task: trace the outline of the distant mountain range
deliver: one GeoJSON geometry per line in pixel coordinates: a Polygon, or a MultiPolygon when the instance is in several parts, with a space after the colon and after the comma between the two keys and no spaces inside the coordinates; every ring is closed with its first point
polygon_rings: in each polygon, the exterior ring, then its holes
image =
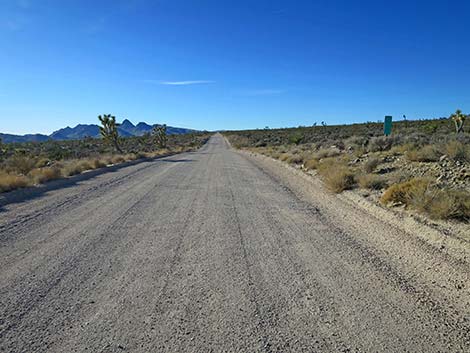
{"type": "MultiPolygon", "coordinates": [[[[40,142],[50,140],[75,140],[87,137],[100,138],[99,126],[94,124],[79,124],[73,128],[67,127],[56,131],[49,135],[37,134],[17,135],[0,133],[0,137],[4,143],[27,142],[40,142]]],[[[152,131],[154,125],[150,125],[144,122],[141,122],[136,125],[126,119],[118,126],[119,135],[124,137],[137,136],[141,136],[152,131]]],[[[167,126],[167,134],[185,134],[193,132],[197,130],[167,126]]]]}

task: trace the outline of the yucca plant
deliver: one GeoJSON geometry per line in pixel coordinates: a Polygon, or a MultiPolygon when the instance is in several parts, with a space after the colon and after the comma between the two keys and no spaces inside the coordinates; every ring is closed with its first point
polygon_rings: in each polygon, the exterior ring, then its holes
{"type": "Polygon", "coordinates": [[[450,119],[454,121],[455,127],[456,129],[456,133],[462,133],[464,132],[463,128],[465,121],[467,117],[459,108],[455,113],[450,116],[450,119]]]}
{"type": "Polygon", "coordinates": [[[119,135],[117,127],[120,125],[116,121],[116,117],[109,114],[104,114],[103,116],[99,115],[98,118],[103,126],[99,126],[100,133],[103,138],[107,143],[115,148],[117,152],[122,153],[123,152],[119,145],[119,135]]]}
{"type": "Polygon", "coordinates": [[[158,124],[153,127],[152,134],[154,138],[155,144],[160,148],[166,148],[167,144],[167,129],[166,124],[160,125],[158,124]]]}

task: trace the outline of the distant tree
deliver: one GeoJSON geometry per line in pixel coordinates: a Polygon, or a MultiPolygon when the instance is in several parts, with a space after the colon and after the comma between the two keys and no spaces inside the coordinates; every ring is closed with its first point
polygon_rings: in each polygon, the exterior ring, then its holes
{"type": "Polygon", "coordinates": [[[326,122],[324,121],[322,121],[321,124],[323,126],[327,126],[326,122]]]}
{"type": "Polygon", "coordinates": [[[263,129],[268,130],[270,129],[269,126],[264,126],[266,127],[263,129]]]}
{"type": "Polygon", "coordinates": [[[116,117],[109,114],[102,115],[104,116],[99,115],[98,118],[103,126],[99,126],[101,136],[102,136],[106,143],[114,147],[117,152],[122,153],[123,152],[119,145],[119,135],[117,127],[120,125],[116,121],[116,117]]]}
{"type": "Polygon", "coordinates": [[[456,133],[463,133],[464,131],[463,127],[467,117],[465,114],[464,115],[460,109],[457,109],[455,113],[450,116],[450,119],[454,122],[456,130],[456,133]]]}
{"type": "Polygon", "coordinates": [[[154,138],[155,144],[160,148],[166,148],[167,144],[167,128],[166,124],[160,125],[158,124],[153,127],[152,134],[154,138]]]}
{"type": "Polygon", "coordinates": [[[313,127],[316,127],[317,126],[317,122],[314,122],[313,127]]]}

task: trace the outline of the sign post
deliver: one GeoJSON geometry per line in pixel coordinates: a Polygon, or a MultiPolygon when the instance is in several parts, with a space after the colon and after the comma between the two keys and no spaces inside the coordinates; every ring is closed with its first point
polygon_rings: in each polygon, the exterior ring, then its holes
{"type": "Polygon", "coordinates": [[[392,116],[385,116],[384,125],[384,135],[387,136],[391,135],[392,129],[392,116]]]}

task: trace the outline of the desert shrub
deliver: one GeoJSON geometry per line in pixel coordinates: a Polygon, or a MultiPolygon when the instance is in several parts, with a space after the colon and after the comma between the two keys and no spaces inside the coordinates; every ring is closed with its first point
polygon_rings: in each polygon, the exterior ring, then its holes
{"type": "Polygon", "coordinates": [[[423,162],[431,162],[438,161],[440,156],[440,154],[436,147],[432,145],[427,145],[419,149],[413,149],[409,150],[405,153],[405,157],[410,161],[423,162]]]}
{"type": "Polygon", "coordinates": [[[400,140],[400,136],[379,136],[377,137],[373,137],[369,142],[368,149],[372,152],[385,151],[389,150],[395,145],[399,144],[400,140]]]}
{"type": "Polygon", "coordinates": [[[113,156],[111,162],[112,160],[112,164],[117,164],[122,163],[126,161],[124,157],[120,155],[116,155],[118,156],[113,156]]]}
{"type": "Polygon", "coordinates": [[[340,152],[338,149],[332,148],[322,148],[316,152],[315,157],[318,159],[329,158],[337,156],[341,153],[340,152]]]}
{"type": "Polygon", "coordinates": [[[144,152],[138,152],[136,153],[135,154],[135,159],[142,159],[147,157],[147,154],[144,152]]]}
{"type": "Polygon", "coordinates": [[[470,148],[462,143],[462,142],[456,140],[452,140],[447,143],[445,147],[447,156],[452,160],[457,161],[470,161],[470,148]]]}
{"type": "Polygon", "coordinates": [[[422,197],[429,186],[431,182],[429,179],[419,178],[414,178],[404,182],[391,185],[384,193],[381,198],[381,202],[385,204],[392,203],[400,203],[408,206],[409,205],[418,198],[422,197]]]}
{"type": "Polygon", "coordinates": [[[289,143],[297,145],[301,143],[304,138],[305,137],[301,134],[298,133],[290,136],[289,137],[289,143]]]}
{"type": "Polygon", "coordinates": [[[378,158],[373,157],[369,159],[368,159],[364,165],[364,169],[366,173],[372,173],[376,168],[379,165],[380,161],[378,158]]]}
{"type": "Polygon", "coordinates": [[[102,168],[107,166],[106,160],[104,160],[96,158],[90,161],[91,164],[93,169],[97,169],[102,168]]]}
{"type": "Polygon", "coordinates": [[[268,155],[275,159],[279,159],[280,155],[280,153],[275,151],[273,151],[268,154],[268,155]]]}
{"type": "Polygon", "coordinates": [[[305,161],[304,166],[305,169],[310,170],[317,169],[319,164],[318,160],[314,159],[309,159],[305,161]]]}
{"type": "Polygon", "coordinates": [[[353,153],[355,157],[361,157],[365,154],[367,153],[367,149],[364,147],[356,147],[358,148],[354,149],[353,153]]]}
{"type": "Polygon", "coordinates": [[[368,139],[367,137],[357,136],[351,136],[344,141],[344,144],[346,148],[352,148],[355,150],[360,149],[358,148],[363,148],[367,145],[368,141],[368,139]]]}
{"type": "Polygon", "coordinates": [[[32,170],[28,175],[31,179],[34,184],[39,184],[62,177],[62,173],[60,169],[58,167],[54,166],[55,167],[51,167],[37,168],[32,170]]]}
{"type": "Polygon", "coordinates": [[[129,153],[131,154],[127,154],[123,156],[124,160],[127,161],[132,161],[137,159],[137,155],[134,153],[129,153]]]}
{"type": "Polygon", "coordinates": [[[367,189],[377,190],[381,190],[387,186],[387,182],[385,178],[381,176],[373,174],[363,174],[365,175],[360,175],[357,179],[357,181],[360,187],[367,189]]]}
{"type": "Polygon", "coordinates": [[[65,165],[62,172],[64,176],[71,176],[75,175],[80,174],[85,171],[94,169],[93,166],[92,162],[85,160],[76,160],[78,161],[73,161],[65,165]]]}
{"type": "Polygon", "coordinates": [[[36,159],[26,155],[15,154],[6,160],[5,166],[7,171],[13,173],[19,173],[25,175],[29,173],[33,169],[36,167],[36,159]]]}
{"type": "Polygon", "coordinates": [[[37,168],[42,168],[47,166],[51,164],[51,160],[47,158],[41,158],[36,161],[35,166],[37,168]]]}
{"type": "Polygon", "coordinates": [[[291,156],[291,154],[289,153],[281,153],[279,157],[279,160],[283,161],[287,161],[291,156]]]}
{"type": "Polygon", "coordinates": [[[30,182],[28,178],[23,175],[19,175],[11,174],[4,172],[0,172],[0,192],[4,192],[9,191],[20,188],[26,187],[30,185],[30,182]]]}
{"type": "Polygon", "coordinates": [[[292,164],[299,164],[303,163],[303,159],[301,155],[299,154],[294,154],[287,158],[286,162],[292,164]]]}
{"type": "Polygon", "coordinates": [[[422,146],[429,143],[429,139],[428,134],[416,133],[410,133],[412,134],[407,134],[403,136],[402,135],[401,142],[405,145],[407,145],[417,147],[422,146]]]}
{"type": "Polygon", "coordinates": [[[416,150],[416,146],[414,144],[410,143],[404,143],[406,144],[401,144],[393,146],[390,150],[390,153],[394,155],[399,155],[407,153],[409,151],[416,150]]]}

